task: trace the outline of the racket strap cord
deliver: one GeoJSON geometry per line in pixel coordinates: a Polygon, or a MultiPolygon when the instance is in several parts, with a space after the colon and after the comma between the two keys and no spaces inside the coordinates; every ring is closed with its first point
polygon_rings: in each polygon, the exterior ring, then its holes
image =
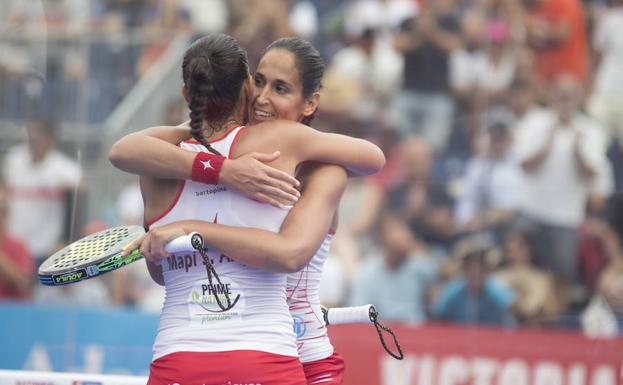
{"type": "Polygon", "coordinates": [[[240,293],[236,297],[232,303],[229,295],[225,290],[224,294],[227,302],[227,307],[222,303],[217,292],[214,288],[213,281],[213,276],[219,285],[223,284],[222,283],[216,271],[207,254],[204,249],[202,244],[193,243],[192,245],[201,255],[205,265],[208,277],[209,284],[213,289],[213,294],[216,301],[218,305],[222,312],[228,311],[234,307],[237,303],[240,298],[240,293]]]}
{"type": "Polygon", "coordinates": [[[372,311],[370,314],[370,318],[374,325],[378,334],[381,344],[386,352],[395,359],[400,360],[404,359],[404,354],[395,334],[391,329],[381,324],[378,318],[378,312],[372,311]],[[386,343],[383,335],[383,331],[391,335],[398,352],[397,354],[392,352],[388,347],[386,343]]]}

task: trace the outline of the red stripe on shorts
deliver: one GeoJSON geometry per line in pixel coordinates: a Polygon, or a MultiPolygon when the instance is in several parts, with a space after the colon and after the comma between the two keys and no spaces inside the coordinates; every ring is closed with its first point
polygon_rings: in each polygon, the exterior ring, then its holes
{"type": "Polygon", "coordinates": [[[152,362],[150,366],[150,373],[147,385],[271,385],[306,385],[305,375],[301,364],[297,357],[279,355],[265,352],[245,350],[222,352],[177,352],[166,355],[152,362]]]}
{"type": "Polygon", "coordinates": [[[332,355],[324,359],[303,363],[303,367],[308,385],[341,385],[343,381],[345,366],[344,360],[340,354],[334,352],[332,355]]]}

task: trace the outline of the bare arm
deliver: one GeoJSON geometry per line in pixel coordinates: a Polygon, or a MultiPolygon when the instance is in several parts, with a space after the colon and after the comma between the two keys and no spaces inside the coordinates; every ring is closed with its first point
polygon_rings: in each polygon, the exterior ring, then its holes
{"type": "MultiPolygon", "coordinates": [[[[185,124],[175,127],[165,126],[149,128],[138,132],[127,135],[115,143],[109,153],[109,159],[114,166],[124,171],[155,178],[185,180],[190,179],[192,167],[196,152],[181,149],[176,144],[191,137],[189,127],[185,124]]],[[[266,154],[252,152],[241,156],[236,159],[225,159],[219,177],[219,182],[244,193],[252,199],[278,206],[295,203],[300,195],[296,188],[298,181],[286,173],[266,165],[278,157],[280,153],[266,154]]]]}
{"type": "Polygon", "coordinates": [[[174,238],[196,231],[202,234],[206,244],[218,249],[225,254],[241,263],[271,271],[287,273],[297,271],[304,267],[319,248],[330,227],[333,216],[337,208],[347,180],[346,172],[342,167],[331,165],[321,165],[309,175],[308,184],[302,197],[286,218],[279,233],[259,229],[234,227],[194,220],[177,222],[151,230],[142,238],[128,246],[127,251],[139,246],[146,257],[150,268],[169,254],[164,251],[164,245],[174,238]]]}
{"type": "MultiPolygon", "coordinates": [[[[385,165],[385,157],[379,147],[368,141],[338,134],[320,132],[308,126],[295,122],[282,120],[263,124],[263,127],[256,126],[252,129],[268,130],[270,126],[277,126],[272,135],[283,136],[289,139],[285,141],[284,148],[295,154],[299,161],[315,161],[341,165],[357,176],[366,176],[379,171],[385,165]]],[[[109,159],[114,166],[128,172],[165,179],[189,179],[195,153],[183,150],[172,145],[190,137],[187,127],[154,127],[128,135],[114,144],[109,154],[109,159]]]]}
{"type": "Polygon", "coordinates": [[[190,178],[192,166],[196,153],[180,149],[176,144],[191,137],[188,127],[171,127],[161,126],[147,129],[127,135],[116,142],[112,147],[109,153],[109,160],[116,167],[127,172],[155,178],[185,180],[190,178]]]}
{"type": "Polygon", "coordinates": [[[346,168],[352,175],[365,176],[373,174],[381,170],[385,164],[385,157],[381,149],[374,144],[366,140],[338,134],[321,132],[310,127],[295,122],[281,121],[281,125],[274,133],[285,139],[282,153],[295,157],[298,163],[309,161],[315,161],[338,165],[346,168]]]}

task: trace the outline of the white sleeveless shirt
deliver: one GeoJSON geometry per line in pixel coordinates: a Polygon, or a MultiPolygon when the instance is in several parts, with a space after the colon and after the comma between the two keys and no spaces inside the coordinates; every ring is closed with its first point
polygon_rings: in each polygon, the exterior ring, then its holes
{"type": "Polygon", "coordinates": [[[323,267],[328,254],[333,235],[327,234],[320,248],[307,265],[299,272],[288,274],[287,279],[287,300],[294,323],[294,330],[297,340],[297,348],[300,361],[304,363],[320,360],[332,356],[334,349],[330,342],[320,305],[319,290],[323,267]]]}
{"type": "MultiPolygon", "coordinates": [[[[237,262],[212,248],[208,248],[208,254],[221,280],[222,286],[213,278],[213,286],[209,286],[206,268],[198,252],[178,253],[162,261],[165,289],[165,298],[154,347],[154,360],[167,354],[180,351],[209,352],[240,350],[254,350],[289,356],[297,356],[296,347],[291,318],[286,301],[286,275],[253,268],[237,262]],[[214,298],[213,291],[218,292],[222,303],[226,303],[224,292],[228,292],[231,302],[239,293],[240,297],[233,309],[222,312],[214,298]]],[[[151,224],[153,228],[181,220],[200,220],[238,227],[253,227],[277,232],[289,211],[256,202],[222,185],[210,185],[186,180],[183,184],[175,200],[169,208],[151,224]]],[[[222,139],[211,142],[211,146],[225,156],[231,156],[231,150],[242,127],[238,127],[229,131],[222,139]]],[[[207,151],[206,147],[193,140],[180,143],[181,148],[192,151],[207,151]]]]}

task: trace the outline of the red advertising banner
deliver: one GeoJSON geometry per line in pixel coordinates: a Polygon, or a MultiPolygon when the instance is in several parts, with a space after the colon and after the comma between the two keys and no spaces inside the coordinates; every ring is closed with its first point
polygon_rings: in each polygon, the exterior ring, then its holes
{"type": "MultiPolygon", "coordinates": [[[[390,325],[396,334],[405,354],[405,359],[399,361],[389,356],[382,348],[376,331],[372,325],[337,325],[330,327],[330,335],[337,352],[343,355],[346,362],[345,385],[623,385],[623,338],[606,340],[586,338],[576,333],[557,331],[506,330],[471,327],[435,326],[414,327],[390,325]]],[[[392,345],[391,337],[386,335],[388,346],[392,345]]]]}

